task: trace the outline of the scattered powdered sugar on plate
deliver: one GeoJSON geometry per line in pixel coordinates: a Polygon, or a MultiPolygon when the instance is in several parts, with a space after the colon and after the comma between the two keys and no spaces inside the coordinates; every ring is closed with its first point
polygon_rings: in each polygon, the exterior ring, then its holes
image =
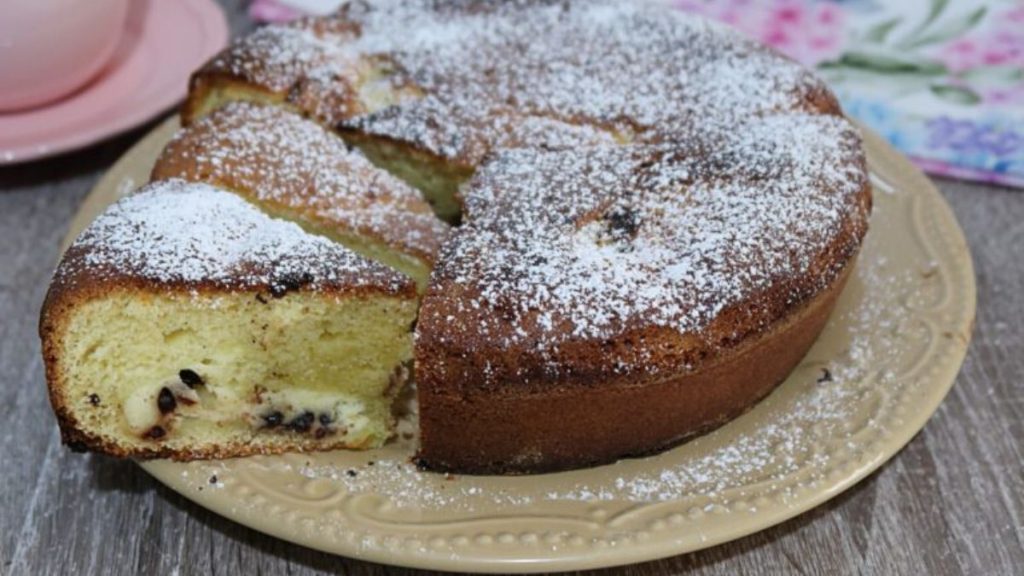
{"type": "Polygon", "coordinates": [[[124,177],[118,184],[116,190],[116,198],[122,198],[128,195],[138,187],[134,179],[130,177],[124,177]]]}
{"type": "MultiPolygon", "coordinates": [[[[779,482],[805,469],[812,479],[823,479],[832,455],[845,451],[863,449],[854,437],[857,431],[849,429],[853,422],[872,427],[873,421],[858,414],[871,404],[871,394],[880,387],[895,392],[908,384],[900,381],[892,370],[875,368],[896,365],[906,349],[896,328],[906,320],[905,310],[891,301],[868,294],[841,324],[847,325],[849,343],[844,356],[798,372],[788,385],[800,388],[798,392],[781,400],[782,405],[772,407],[772,418],[759,418],[756,412],[745,417],[757,421],[756,425],[747,427],[742,434],[730,436],[728,428],[713,432],[710,438],[694,441],[700,444],[721,434],[729,437],[721,446],[686,459],[660,470],[615,478],[613,491],[604,491],[604,498],[644,502],[676,499],[683,495],[704,495],[714,497],[725,491],[761,483],[779,482]]],[[[858,271],[863,283],[873,291],[902,295],[913,285],[912,273],[893,274],[876,263],[864,263],[858,271]]],[[[592,500],[596,492],[593,488],[582,487],[562,493],[548,494],[553,499],[592,500]]],[[[809,360],[815,356],[812,348],[809,360]]]]}

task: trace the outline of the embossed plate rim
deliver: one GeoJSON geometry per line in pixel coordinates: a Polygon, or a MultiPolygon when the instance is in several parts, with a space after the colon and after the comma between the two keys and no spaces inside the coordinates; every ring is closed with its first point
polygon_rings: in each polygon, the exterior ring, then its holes
{"type": "MultiPolygon", "coordinates": [[[[950,272],[949,287],[957,306],[937,321],[948,337],[923,360],[933,363],[926,381],[908,394],[916,409],[891,427],[873,431],[877,437],[861,456],[838,460],[838,476],[818,483],[784,503],[773,503],[740,513],[726,506],[715,512],[687,519],[678,511],[645,521],[644,514],[685,500],[635,505],[618,503],[618,511],[610,512],[601,504],[556,501],[531,504],[536,515],[539,505],[553,516],[532,519],[555,526],[561,523],[609,524],[632,515],[658,528],[625,530],[622,534],[579,541],[579,534],[553,544],[536,538],[553,532],[509,532],[494,528],[466,541],[432,540],[426,529],[416,538],[417,524],[410,522],[403,534],[378,525],[368,541],[357,538],[360,528],[341,510],[323,524],[344,537],[325,538],[314,520],[289,513],[287,504],[268,502],[255,506],[243,503],[234,492],[197,487],[197,480],[182,475],[188,465],[161,461],[142,463],[142,467],[164,484],[210,510],[255,529],[298,544],[354,558],[402,566],[456,571],[521,572],[572,570],[612,566],[656,559],[709,547],[768,528],[815,507],[851,487],[896,454],[923,427],[952,386],[967,350],[973,325],[976,293],[970,251],[950,209],[930,181],[879,137],[865,130],[865,143],[876,184],[876,206],[887,202],[883,188],[889,185],[912,196],[907,212],[930,210],[929,234],[921,249],[926,256],[930,247],[936,268],[950,272]],[[267,513],[269,509],[279,510],[290,522],[267,513]],[[927,241],[942,241],[941,251],[927,241]]],[[[97,184],[72,222],[66,245],[94,216],[129,187],[141,184],[159,150],[177,127],[177,117],[169,118],[128,151],[97,184]]],[[[517,522],[500,516],[479,522],[494,524],[517,522]]],[[[523,477],[502,482],[534,482],[536,477],[523,477]]],[[[742,427],[749,421],[742,417],[727,426],[742,427]]],[[[228,469],[237,464],[231,461],[218,464],[228,469]]],[[[753,492],[737,503],[755,500],[753,492]]],[[[268,463],[286,457],[266,457],[268,463]]],[[[887,245],[889,252],[902,249],[887,245]]],[[[911,402],[904,399],[897,409],[911,402]]],[[[462,518],[468,526],[474,519],[462,518]]]]}

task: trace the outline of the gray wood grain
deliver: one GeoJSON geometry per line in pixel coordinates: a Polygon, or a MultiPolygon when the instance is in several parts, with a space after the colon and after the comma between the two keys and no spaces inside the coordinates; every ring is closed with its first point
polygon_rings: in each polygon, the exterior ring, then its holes
{"type": "MultiPolygon", "coordinates": [[[[952,205],[972,247],[978,278],[978,320],[969,354],[953,391],[923,431],[883,469],[831,502],[779,526],[735,542],[693,554],[606,571],[611,574],[1019,574],[1024,572],[1024,463],[1024,263],[1018,253],[1024,242],[1024,192],[940,180],[938,184],[952,205]]],[[[375,574],[412,572],[318,553],[259,534],[208,512],[162,487],[132,463],[72,454],[61,447],[47,401],[36,333],[37,314],[65,228],[76,207],[103,171],[154,123],[84,151],[20,166],[0,168],[0,574],[375,574]]],[[[236,33],[249,27],[239,1],[224,2],[236,33]]]]}

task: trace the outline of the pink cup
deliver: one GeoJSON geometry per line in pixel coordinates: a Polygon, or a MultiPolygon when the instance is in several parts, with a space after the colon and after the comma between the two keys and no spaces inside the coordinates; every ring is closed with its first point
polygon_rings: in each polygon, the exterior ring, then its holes
{"type": "Polygon", "coordinates": [[[0,112],[8,112],[46,104],[69,94],[95,77],[110,59],[122,35],[130,0],[6,0],[0,6],[0,112]]]}

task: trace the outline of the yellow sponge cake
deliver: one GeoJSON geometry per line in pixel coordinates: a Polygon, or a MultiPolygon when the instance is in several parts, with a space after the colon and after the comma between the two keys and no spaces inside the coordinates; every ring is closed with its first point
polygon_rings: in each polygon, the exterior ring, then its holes
{"type": "Polygon", "coordinates": [[[107,209],[76,241],[60,263],[43,308],[40,328],[51,398],[65,441],[74,447],[123,456],[187,459],[332,448],[367,448],[382,445],[392,431],[391,402],[408,376],[417,303],[415,285],[410,279],[326,239],[306,233],[295,224],[271,218],[233,194],[202,184],[173,180],[151,184],[107,209]]]}

